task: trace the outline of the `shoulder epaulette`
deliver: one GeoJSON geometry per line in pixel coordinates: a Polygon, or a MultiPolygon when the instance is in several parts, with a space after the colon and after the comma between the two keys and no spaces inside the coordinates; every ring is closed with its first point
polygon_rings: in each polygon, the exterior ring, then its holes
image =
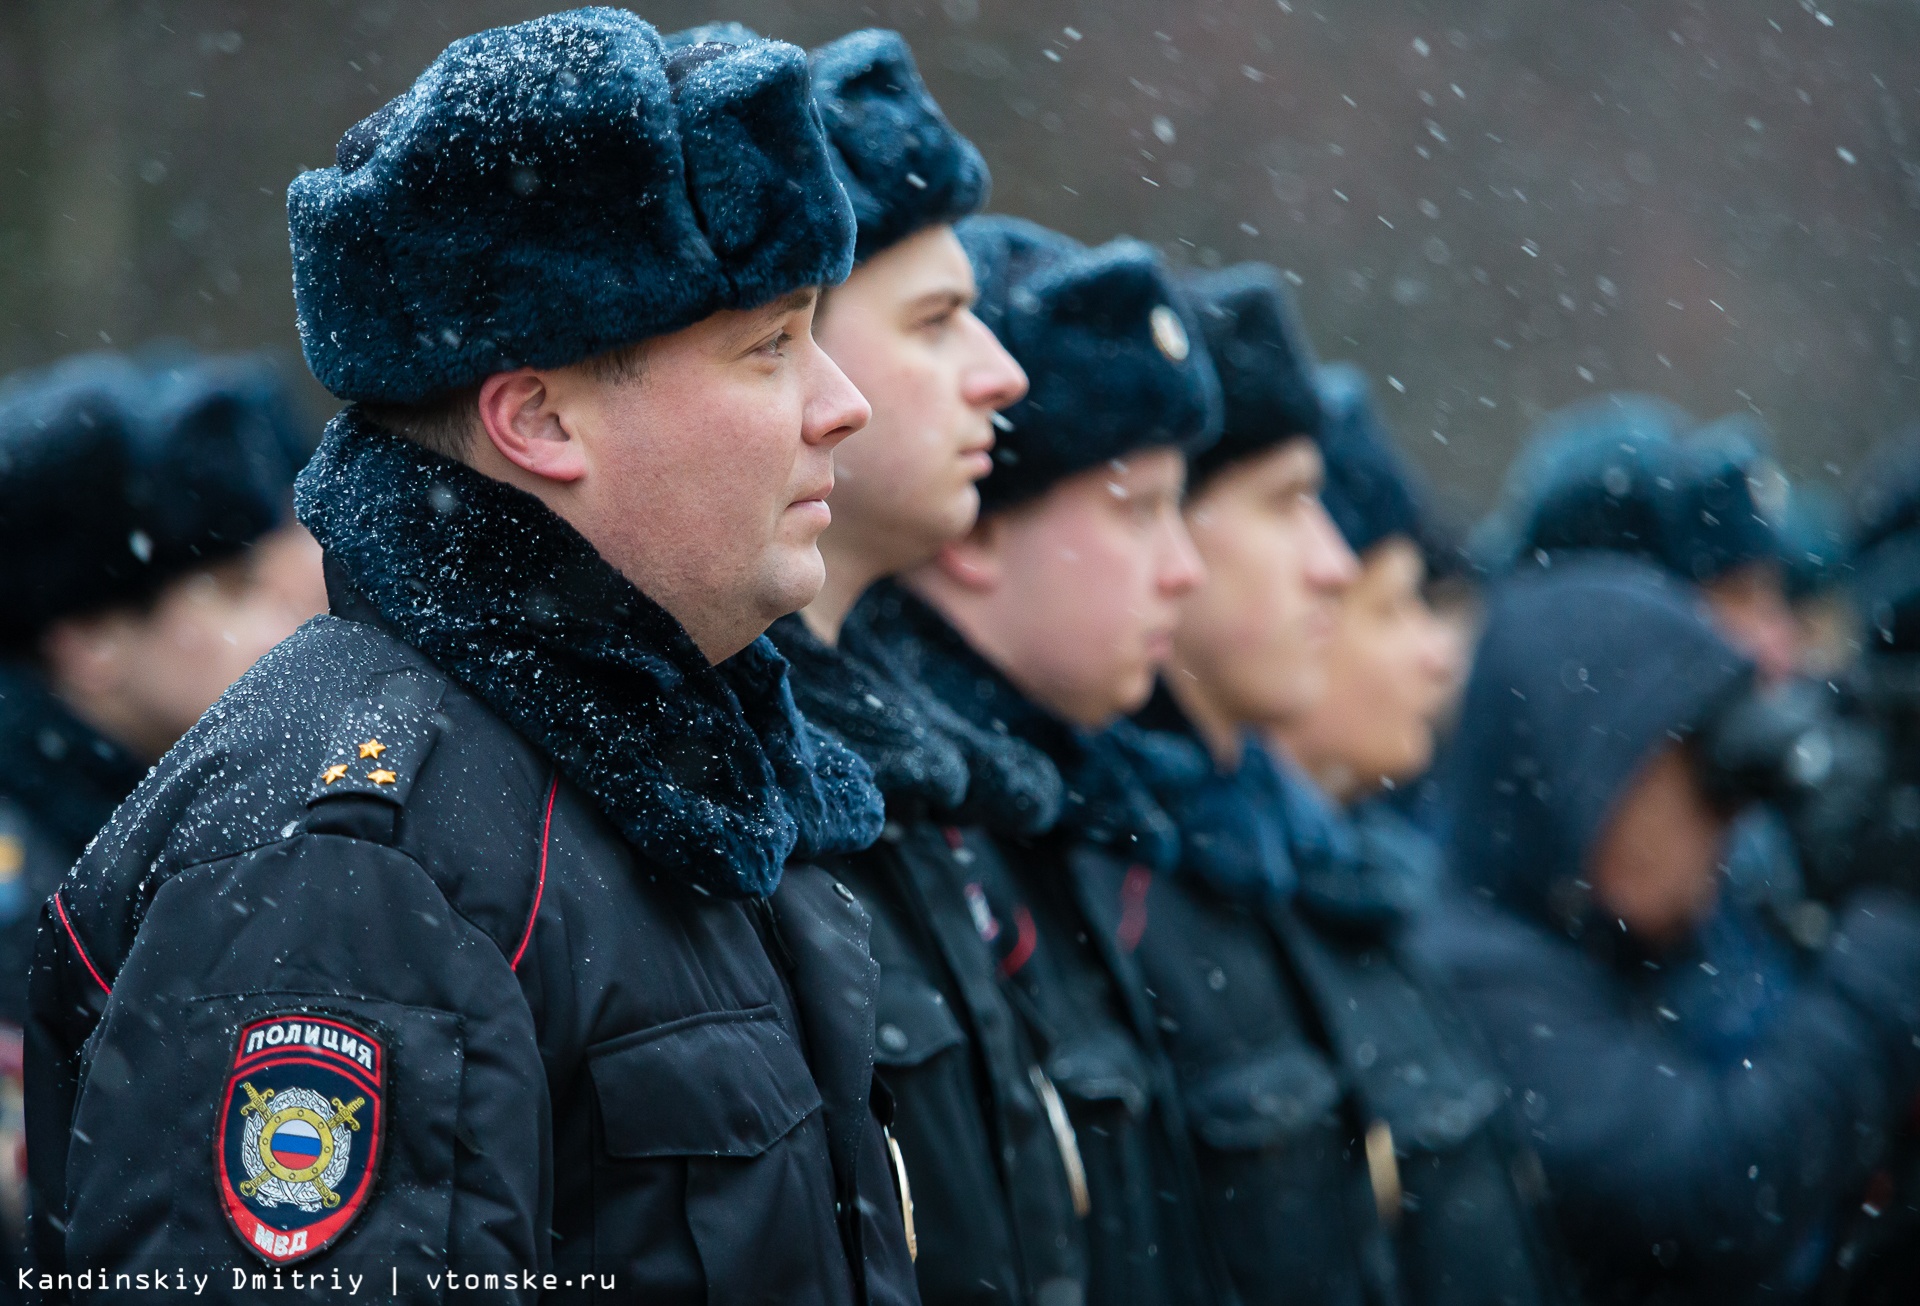
{"type": "Polygon", "coordinates": [[[405,806],[413,782],[438,739],[438,703],[446,687],[408,670],[385,673],[365,696],[349,703],[333,729],[329,746],[321,755],[310,783],[308,809],[341,798],[373,798],[398,809],[405,806]]]}

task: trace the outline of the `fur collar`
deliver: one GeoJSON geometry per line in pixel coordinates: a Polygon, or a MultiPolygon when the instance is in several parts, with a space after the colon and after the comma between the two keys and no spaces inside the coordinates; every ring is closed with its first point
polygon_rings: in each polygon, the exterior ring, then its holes
{"type": "Polygon", "coordinates": [[[808,718],[857,752],[874,771],[876,782],[893,806],[922,804],[935,818],[1012,835],[1032,835],[1050,828],[1059,817],[1063,792],[1059,776],[1046,757],[1019,740],[986,732],[965,720],[915,682],[889,650],[850,622],[839,647],[824,645],[796,615],[778,622],[770,634],[792,664],[794,695],[808,718]]]}
{"type": "Polygon", "coordinates": [[[12,763],[0,775],[0,794],[17,801],[49,834],[78,855],[142,779],[147,769],[118,745],[78,718],[46,687],[37,673],[16,664],[0,664],[0,754],[12,763]]]}
{"type": "Polygon", "coordinates": [[[850,647],[881,650],[905,676],[922,686],[986,740],[1023,742],[1048,758],[1065,784],[1057,829],[1157,870],[1168,870],[1178,856],[1178,832],[1154,800],[1141,774],[1142,748],[1151,751],[1157,746],[1128,722],[1097,733],[1073,727],[1028,700],[1001,672],[971,648],[939,613],[897,584],[882,581],[860,602],[847,626],[850,647]]]}
{"type": "MultiPolygon", "coordinates": [[[[1212,766],[1147,769],[1156,796],[1174,816],[1183,837],[1179,870],[1240,901],[1292,902],[1309,915],[1339,929],[1376,932],[1403,919],[1417,901],[1422,869],[1407,833],[1387,828],[1383,819],[1371,817],[1364,828],[1339,809],[1302,773],[1249,736],[1238,768],[1225,773],[1212,766]]],[[[1201,746],[1197,732],[1162,684],[1138,719],[1156,738],[1201,746]]]]}
{"type": "Polygon", "coordinates": [[[375,428],[352,406],[335,418],[296,487],[298,515],[388,627],[551,756],[568,779],[592,795],[647,863],[707,891],[740,897],[771,894],[786,860],[865,848],[880,831],[883,806],[864,763],[805,722],[788,691],[787,664],[764,638],[718,666],[710,665],[677,622],[604,561],[583,537],[531,496],[375,428]]]}

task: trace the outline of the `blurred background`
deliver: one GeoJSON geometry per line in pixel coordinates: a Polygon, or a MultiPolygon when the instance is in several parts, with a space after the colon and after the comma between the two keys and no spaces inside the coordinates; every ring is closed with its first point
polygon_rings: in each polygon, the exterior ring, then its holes
{"type": "MultiPolygon", "coordinates": [[[[1290,271],[1320,353],[1367,366],[1397,435],[1460,515],[1485,508],[1525,431],[1545,410],[1601,389],[1650,389],[1705,416],[1749,410],[1766,420],[1790,474],[1833,483],[1873,444],[1920,414],[1920,2],[1906,0],[1447,0],[658,0],[635,8],[665,30],[724,16],[805,45],[876,23],[905,32],[938,99],[994,167],[996,205],[1094,240],[1128,232],[1198,265],[1260,257],[1290,271]]],[[[285,186],[300,169],[327,164],[342,130],[400,91],[451,38],[557,6],[489,0],[4,0],[0,24],[0,371],[80,350],[174,336],[210,350],[272,345],[297,360],[284,215],[285,186]]],[[[330,401],[309,384],[315,429],[330,401]]]]}

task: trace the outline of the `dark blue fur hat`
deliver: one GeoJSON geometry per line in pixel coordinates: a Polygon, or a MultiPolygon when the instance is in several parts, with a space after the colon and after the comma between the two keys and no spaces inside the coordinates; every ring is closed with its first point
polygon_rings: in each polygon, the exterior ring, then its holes
{"type": "Polygon", "coordinates": [[[1136,450],[1173,445],[1192,457],[1218,439],[1221,407],[1219,386],[1196,315],[1154,249],[1125,238],[1091,248],[1026,220],[996,215],[964,219],[955,227],[973,265],[981,296],[975,310],[1029,375],[1027,396],[1001,414],[992,473],[980,483],[983,514],[1035,499],[1066,477],[1136,450]]]}
{"type": "Polygon", "coordinates": [[[1315,384],[1325,414],[1320,436],[1325,463],[1325,484],[1320,498],[1353,552],[1360,554],[1392,536],[1403,536],[1424,545],[1427,530],[1412,474],[1378,421],[1365,372],[1351,363],[1322,364],[1315,372],[1315,384]]]}
{"type": "Polygon", "coordinates": [[[834,151],[835,173],[849,195],[858,224],[857,260],[861,261],[929,226],[956,221],[983,208],[991,185],[987,165],[974,145],[951,126],[923,83],[905,40],[894,30],[870,29],[854,32],[812,52],[814,98],[834,151]]]}
{"type": "Polygon", "coordinates": [[[1755,562],[1785,562],[1791,548],[1784,531],[1791,492],[1789,479],[1768,453],[1765,429],[1750,415],[1732,414],[1695,431],[1677,446],[1663,560],[1670,570],[1701,583],[1755,562]]]}
{"type": "Polygon", "coordinates": [[[1778,525],[1789,493],[1785,477],[1765,453],[1758,425],[1736,415],[1699,429],[1685,412],[1660,398],[1617,393],[1583,401],[1550,415],[1517,460],[1496,513],[1476,531],[1475,559],[1495,573],[1527,562],[1578,551],[1603,551],[1644,556],[1684,579],[1703,583],[1752,562],[1780,560],[1784,547],[1778,525]]]}
{"type": "MultiPolygon", "coordinates": [[[[925,86],[903,36],[889,29],[862,29],[815,49],[811,55],[813,96],[833,152],[834,173],[848,194],[858,225],[856,263],[930,226],[953,222],[982,209],[990,191],[990,171],[976,147],[951,126],[925,86]]],[[[721,21],[686,29],[663,38],[669,51],[695,43],[717,41],[743,44],[759,37],[739,22],[721,21]]]]}
{"type": "Polygon", "coordinates": [[[1189,479],[1190,491],[1228,465],[1296,437],[1318,438],[1323,418],[1316,386],[1314,353],[1278,270],[1264,263],[1249,262],[1212,272],[1190,273],[1185,285],[1195,301],[1225,402],[1222,438],[1194,462],[1189,479]]]}
{"type": "Polygon", "coordinates": [[[667,53],[652,26],[624,10],[580,9],[480,33],[455,42],[402,94],[340,138],[336,166],[303,173],[288,189],[296,303],[306,361],[325,386],[343,399],[415,404],[513,366],[561,366],[689,325],[719,310],[755,307],[806,285],[839,282],[851,267],[855,225],[811,100],[806,54],[778,41],[704,42],[667,53]]]}
{"type": "Polygon", "coordinates": [[[138,361],[115,354],[80,355],[0,386],[0,646],[18,652],[59,618],[145,601],[176,577],[230,555],[286,521],[292,480],[307,450],[283,380],[271,361],[259,356],[196,359],[184,356],[138,361]]]}

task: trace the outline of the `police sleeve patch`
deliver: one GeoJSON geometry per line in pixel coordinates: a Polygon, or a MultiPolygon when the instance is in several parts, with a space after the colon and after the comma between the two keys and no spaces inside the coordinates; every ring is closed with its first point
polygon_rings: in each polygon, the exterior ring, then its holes
{"type": "Polygon", "coordinates": [[[285,1265],[313,1256],[339,1239],[363,1210],[372,1191],[383,1145],[385,1048],[381,1038],[339,1016],[290,1011],[254,1021],[240,1031],[217,1125],[215,1167],[223,1208],[239,1239],[269,1264],[285,1265]]]}

